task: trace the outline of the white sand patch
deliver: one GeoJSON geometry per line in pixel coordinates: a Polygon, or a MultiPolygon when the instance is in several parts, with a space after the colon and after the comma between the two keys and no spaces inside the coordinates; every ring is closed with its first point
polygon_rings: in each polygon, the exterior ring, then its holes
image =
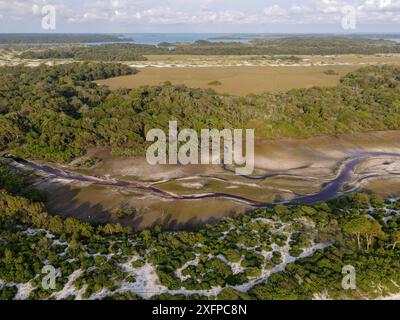
{"type": "Polygon", "coordinates": [[[205,185],[202,183],[196,182],[192,182],[194,183],[182,183],[180,184],[182,187],[194,189],[202,189],[205,185]]]}
{"type": "MultiPolygon", "coordinates": [[[[269,270],[263,269],[260,277],[255,278],[251,280],[245,284],[238,286],[233,287],[239,291],[244,292],[244,293],[251,289],[255,285],[267,281],[271,275],[284,270],[288,264],[293,263],[301,259],[312,256],[317,250],[322,250],[331,245],[330,243],[317,244],[312,246],[311,248],[304,249],[304,252],[298,257],[292,257],[289,253],[290,247],[288,243],[290,242],[290,238],[289,238],[285,247],[281,248],[275,245],[272,246],[275,251],[279,251],[282,256],[281,258],[283,262],[280,264],[269,270]]],[[[267,258],[271,256],[273,252],[263,252],[263,255],[267,258]]]]}
{"type": "Polygon", "coordinates": [[[181,61],[177,60],[166,63],[162,61],[152,61],[137,63],[128,63],[130,67],[139,69],[151,67],[156,68],[208,68],[212,67],[216,68],[221,67],[331,67],[340,66],[365,65],[366,63],[362,62],[358,63],[344,62],[332,62],[328,63],[324,62],[317,62],[311,63],[305,60],[299,63],[285,62],[278,60],[278,62],[274,62],[270,60],[258,59],[250,61],[246,60],[237,61],[226,59],[224,60],[219,60],[197,61],[194,60],[190,61],[181,61]]]}
{"type": "Polygon", "coordinates": [[[62,290],[58,292],[53,294],[52,297],[57,300],[64,299],[71,295],[80,296],[82,293],[77,290],[73,284],[75,280],[79,278],[82,274],[82,271],[83,270],[79,269],[75,271],[68,277],[68,281],[62,290]]]}
{"type": "Polygon", "coordinates": [[[241,265],[242,259],[238,262],[237,263],[233,263],[227,259],[224,255],[218,255],[217,258],[218,258],[224,262],[228,265],[229,265],[232,270],[233,274],[237,274],[242,272],[247,268],[242,267],[241,265]]]}
{"type": "Polygon", "coordinates": [[[123,282],[120,289],[116,292],[122,292],[129,291],[134,293],[140,296],[145,299],[148,299],[155,295],[167,290],[165,286],[161,285],[157,276],[155,267],[149,263],[145,263],[142,268],[133,268],[131,264],[135,261],[142,258],[136,255],[134,258],[130,260],[126,263],[121,265],[122,269],[132,275],[136,277],[136,282],[134,283],[123,282]]]}
{"type": "Polygon", "coordinates": [[[248,183],[236,181],[230,181],[227,183],[234,185],[240,186],[244,186],[254,188],[263,188],[259,185],[254,183],[248,183]]]}
{"type": "Polygon", "coordinates": [[[41,62],[29,62],[24,65],[27,67],[36,67],[40,66],[41,62]]]}
{"type": "Polygon", "coordinates": [[[102,290],[90,296],[89,300],[101,300],[110,295],[111,293],[111,291],[107,289],[103,288],[102,290]]]}
{"type": "Polygon", "coordinates": [[[322,292],[324,293],[316,294],[314,295],[313,300],[325,301],[326,300],[332,300],[327,292],[322,292]]]}
{"type": "Polygon", "coordinates": [[[186,269],[187,267],[192,266],[197,266],[199,262],[199,254],[195,254],[196,258],[193,260],[186,263],[180,268],[175,271],[175,275],[182,281],[184,281],[191,277],[189,276],[184,276],[182,275],[182,271],[186,269]]]}
{"type": "Polygon", "coordinates": [[[32,236],[38,233],[38,230],[33,228],[29,228],[24,231],[22,232],[25,234],[29,236],[32,236]]]}
{"type": "Polygon", "coordinates": [[[382,297],[376,300],[400,300],[400,293],[396,294],[395,294],[384,297],[382,297]]]}
{"type": "Polygon", "coordinates": [[[14,299],[17,300],[27,300],[30,294],[36,287],[34,287],[30,282],[23,284],[16,284],[18,291],[14,299]]]}

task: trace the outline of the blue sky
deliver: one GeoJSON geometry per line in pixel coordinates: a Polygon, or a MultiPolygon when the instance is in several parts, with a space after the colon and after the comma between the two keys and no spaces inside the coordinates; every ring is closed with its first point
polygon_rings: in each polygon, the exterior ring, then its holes
{"type": "Polygon", "coordinates": [[[345,32],[400,32],[400,0],[279,0],[119,0],[0,0],[0,32],[47,32],[41,28],[41,22],[43,17],[42,8],[47,5],[53,5],[56,9],[56,32],[113,32],[117,33],[154,32],[176,32],[180,33],[201,32],[232,33],[236,32],[289,33],[311,32],[315,33],[332,32],[338,33],[345,32]],[[350,30],[343,29],[342,20],[349,11],[354,12],[356,19],[356,29],[350,30]]]}

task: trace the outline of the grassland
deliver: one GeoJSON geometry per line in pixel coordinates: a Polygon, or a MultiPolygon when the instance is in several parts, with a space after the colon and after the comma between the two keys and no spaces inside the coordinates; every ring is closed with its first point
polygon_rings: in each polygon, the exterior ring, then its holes
{"type": "MultiPolygon", "coordinates": [[[[348,54],[346,55],[308,55],[286,56],[278,55],[274,56],[264,55],[145,55],[145,61],[123,61],[123,63],[141,70],[140,74],[134,76],[122,77],[99,81],[98,83],[108,86],[114,90],[122,87],[135,88],[144,85],[158,85],[167,81],[179,85],[184,85],[194,88],[211,88],[220,93],[227,93],[235,95],[244,95],[252,93],[259,94],[265,92],[287,91],[291,89],[302,88],[309,88],[315,86],[324,86],[329,87],[336,86],[341,76],[366,65],[389,64],[400,65],[400,54],[384,54],[364,55],[348,54]],[[325,74],[329,70],[333,70],[333,74],[325,74]],[[219,86],[211,84],[216,82],[220,82],[219,86]]],[[[54,65],[70,63],[73,59],[23,59],[19,55],[21,48],[10,47],[0,49],[0,65],[10,66],[20,64],[33,67],[41,64],[54,65]]]]}
{"type": "Polygon", "coordinates": [[[132,67],[140,68],[141,72],[134,76],[119,77],[100,81],[98,83],[109,87],[114,90],[122,87],[135,88],[145,85],[158,85],[168,81],[177,85],[184,85],[194,88],[211,88],[220,93],[227,93],[235,95],[244,95],[252,93],[259,94],[265,92],[276,92],[299,88],[309,88],[315,86],[333,87],[338,84],[340,77],[363,66],[382,64],[400,64],[400,55],[389,54],[387,55],[353,55],[311,56],[300,56],[298,61],[285,60],[281,57],[253,56],[195,56],[191,55],[181,56],[145,56],[148,60],[144,62],[128,63],[132,67]],[[326,74],[330,70],[334,70],[334,74],[326,74]],[[214,82],[221,82],[218,86],[211,84],[214,82]]]}
{"type": "Polygon", "coordinates": [[[132,76],[125,76],[99,81],[98,83],[109,87],[114,90],[122,87],[133,88],[139,87],[145,85],[158,85],[168,81],[176,85],[184,85],[194,88],[212,88],[220,93],[227,93],[235,95],[243,95],[251,93],[259,94],[265,92],[287,91],[294,88],[307,88],[315,86],[336,86],[341,76],[342,76],[358,68],[355,66],[339,66],[334,69],[339,73],[336,75],[328,75],[323,72],[333,68],[329,67],[257,67],[251,66],[249,67],[242,66],[238,67],[215,67],[193,68],[157,68],[151,67],[142,69],[138,75],[132,76]],[[214,81],[219,81],[222,85],[215,86],[211,84],[214,81]]]}

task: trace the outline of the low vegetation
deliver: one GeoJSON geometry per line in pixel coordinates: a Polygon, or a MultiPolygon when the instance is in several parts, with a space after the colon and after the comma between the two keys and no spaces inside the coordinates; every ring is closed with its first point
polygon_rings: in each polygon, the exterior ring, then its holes
{"type": "Polygon", "coordinates": [[[219,86],[223,84],[219,81],[217,80],[216,80],[209,82],[208,85],[213,86],[219,86]]]}
{"type": "Polygon", "coordinates": [[[331,69],[327,70],[323,73],[327,75],[336,76],[340,74],[336,71],[331,69]]]}
{"type": "Polygon", "coordinates": [[[277,207],[257,210],[236,219],[228,218],[214,225],[208,225],[196,231],[165,232],[159,227],[136,234],[120,225],[93,225],[70,218],[49,215],[40,200],[32,194],[24,179],[8,169],[7,163],[1,163],[0,176],[0,299],[11,299],[17,296],[32,299],[138,299],[142,298],[163,299],[291,299],[310,299],[322,295],[333,298],[373,298],[398,293],[400,250],[399,246],[400,216],[400,201],[367,194],[356,194],[327,203],[322,203],[312,206],[277,207]],[[55,290],[44,290],[41,286],[42,266],[52,264],[60,272],[55,290]],[[345,290],[341,287],[342,269],[346,265],[353,265],[357,273],[357,290],[345,290]],[[21,284],[31,289],[21,289],[21,284]]]}

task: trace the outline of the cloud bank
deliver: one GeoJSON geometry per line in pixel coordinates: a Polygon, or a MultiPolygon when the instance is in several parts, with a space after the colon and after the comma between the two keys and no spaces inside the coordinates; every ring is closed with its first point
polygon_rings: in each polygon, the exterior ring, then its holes
{"type": "Polygon", "coordinates": [[[341,31],[341,21],[344,15],[344,8],[349,7],[354,8],[358,27],[360,32],[379,32],[383,31],[400,32],[400,0],[311,0],[293,1],[283,0],[279,1],[259,0],[173,0],[167,1],[157,0],[12,0],[0,0],[0,32],[41,32],[39,21],[42,17],[41,8],[46,5],[52,5],[56,6],[58,31],[63,32],[219,32],[308,32],[341,31]]]}

